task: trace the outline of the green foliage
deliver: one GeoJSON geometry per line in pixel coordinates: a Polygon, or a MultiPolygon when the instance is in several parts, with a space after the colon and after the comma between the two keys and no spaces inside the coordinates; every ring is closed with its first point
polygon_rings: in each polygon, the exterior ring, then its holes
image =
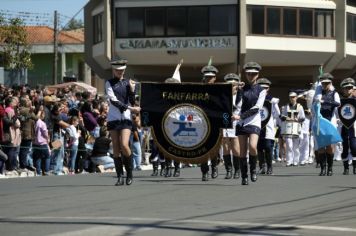
{"type": "Polygon", "coordinates": [[[79,19],[80,20],[75,19],[72,19],[64,26],[63,30],[72,30],[77,29],[84,28],[84,23],[83,21],[79,19]]]}
{"type": "Polygon", "coordinates": [[[31,59],[31,54],[29,50],[29,46],[27,42],[27,33],[22,19],[18,18],[5,19],[3,16],[0,16],[0,50],[2,61],[3,66],[7,69],[13,69],[32,68],[33,66],[31,59]]]}

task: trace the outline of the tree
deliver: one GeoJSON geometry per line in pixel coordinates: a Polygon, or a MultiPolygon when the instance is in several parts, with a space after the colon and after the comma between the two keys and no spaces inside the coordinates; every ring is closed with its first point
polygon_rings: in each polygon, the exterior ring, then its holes
{"type": "Polygon", "coordinates": [[[75,19],[71,19],[64,27],[63,30],[71,30],[84,28],[84,23],[80,18],[79,20],[75,19]]]}
{"type": "Polygon", "coordinates": [[[19,18],[6,19],[2,16],[0,16],[0,52],[2,53],[3,65],[6,69],[20,70],[27,68],[32,68],[33,66],[31,59],[31,54],[29,50],[29,46],[27,42],[27,33],[23,21],[19,18]]]}

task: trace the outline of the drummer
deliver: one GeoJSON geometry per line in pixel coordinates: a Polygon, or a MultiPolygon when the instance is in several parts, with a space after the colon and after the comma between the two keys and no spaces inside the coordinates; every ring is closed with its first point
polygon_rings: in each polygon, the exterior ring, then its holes
{"type": "Polygon", "coordinates": [[[286,154],[287,166],[298,166],[300,153],[299,154],[300,132],[301,123],[304,121],[305,117],[303,106],[297,103],[297,93],[293,91],[289,91],[289,100],[290,102],[286,105],[282,107],[281,115],[282,125],[282,135],[284,140],[286,144],[286,154]],[[291,128],[287,130],[286,128],[291,122],[295,123],[291,128]]]}

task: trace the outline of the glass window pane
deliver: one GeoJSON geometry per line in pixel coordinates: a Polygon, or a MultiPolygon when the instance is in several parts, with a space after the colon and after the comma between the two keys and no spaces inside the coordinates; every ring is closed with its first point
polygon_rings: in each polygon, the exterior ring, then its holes
{"type": "Polygon", "coordinates": [[[352,24],[352,41],[355,42],[356,40],[356,16],[354,15],[353,15],[352,19],[353,17],[352,24]]]}
{"type": "Polygon", "coordinates": [[[103,38],[103,23],[102,18],[103,14],[101,13],[94,16],[93,17],[93,38],[94,44],[96,44],[102,42],[103,38]]]}
{"type": "Polygon", "coordinates": [[[315,12],[315,36],[318,37],[326,37],[330,38],[334,36],[334,28],[333,15],[333,11],[327,10],[318,10],[316,11],[315,12]]]}
{"type": "Polygon", "coordinates": [[[116,28],[117,28],[116,32],[116,36],[119,37],[128,37],[128,31],[129,19],[128,14],[129,16],[129,10],[127,9],[117,9],[116,12],[116,28]]]}
{"type": "Polygon", "coordinates": [[[186,9],[184,8],[168,8],[167,11],[167,35],[172,36],[185,36],[186,32],[186,9]]]}
{"type": "Polygon", "coordinates": [[[165,31],[164,33],[165,26],[164,28],[165,18],[164,9],[158,8],[153,8],[151,9],[146,9],[146,15],[145,13],[146,21],[146,36],[164,36],[165,31]]]}
{"type": "Polygon", "coordinates": [[[313,36],[313,19],[312,10],[300,10],[300,17],[299,23],[300,29],[299,34],[305,36],[313,36]]]}
{"type": "Polygon", "coordinates": [[[325,37],[325,15],[323,11],[316,11],[315,14],[315,36],[318,37],[325,37]]]}
{"type": "Polygon", "coordinates": [[[297,13],[296,9],[284,9],[283,14],[284,12],[283,25],[283,31],[285,35],[296,35],[297,33],[297,13]]]}
{"type": "Polygon", "coordinates": [[[267,33],[270,34],[280,34],[281,32],[280,27],[281,13],[280,15],[281,9],[279,8],[267,8],[267,33]]]}
{"type": "Polygon", "coordinates": [[[188,34],[189,36],[200,35],[208,35],[208,8],[206,7],[190,7],[188,10],[188,34]]]}
{"type": "Polygon", "coordinates": [[[142,37],[144,36],[144,32],[143,21],[144,23],[143,14],[143,9],[139,8],[131,8],[129,9],[117,9],[116,14],[116,20],[117,34],[116,32],[117,37],[142,37]]]}
{"type": "Polygon", "coordinates": [[[257,6],[253,6],[248,9],[248,15],[249,33],[252,34],[264,34],[264,7],[257,6]]]}
{"type": "Polygon", "coordinates": [[[210,26],[210,35],[229,35],[236,34],[236,7],[234,6],[214,6],[210,7],[210,20],[209,18],[210,26]]]}
{"type": "Polygon", "coordinates": [[[347,39],[348,41],[352,41],[352,16],[353,15],[349,14],[347,16],[347,39]]]}

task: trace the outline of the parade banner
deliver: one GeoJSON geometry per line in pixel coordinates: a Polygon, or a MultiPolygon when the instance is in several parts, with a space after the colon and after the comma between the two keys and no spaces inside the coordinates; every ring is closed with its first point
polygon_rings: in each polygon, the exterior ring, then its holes
{"type": "Polygon", "coordinates": [[[353,98],[348,98],[344,99],[341,99],[341,104],[339,108],[338,106],[338,112],[340,120],[345,127],[349,129],[351,127],[352,127],[356,119],[356,100],[353,98]]]}
{"type": "Polygon", "coordinates": [[[205,84],[183,83],[149,83],[143,82],[141,85],[141,118],[143,126],[150,126],[156,144],[165,157],[187,163],[203,163],[209,158],[216,158],[220,147],[222,135],[219,129],[226,128],[232,128],[231,116],[232,114],[232,84],[205,84]]]}
{"type": "Polygon", "coordinates": [[[264,128],[268,123],[268,122],[270,119],[272,112],[272,105],[270,101],[269,100],[265,100],[262,108],[260,111],[261,119],[261,127],[264,128]]]}

